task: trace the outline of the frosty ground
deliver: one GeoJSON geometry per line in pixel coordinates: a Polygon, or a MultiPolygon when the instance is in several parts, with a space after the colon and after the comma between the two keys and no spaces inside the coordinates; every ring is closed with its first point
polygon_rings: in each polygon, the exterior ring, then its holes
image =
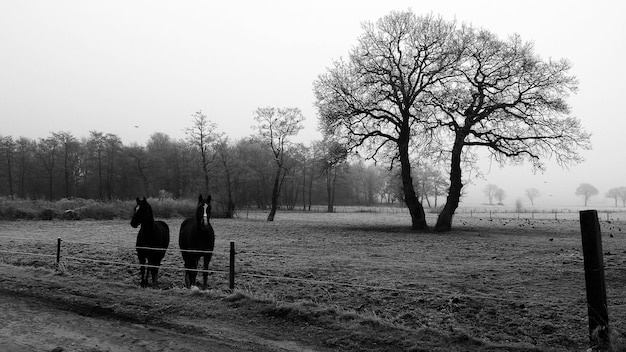
{"type": "MultiPolygon", "coordinates": [[[[141,288],[133,245],[137,230],[131,228],[127,220],[99,221],[32,221],[0,222],[1,294],[0,343],[17,351],[111,351],[144,350],[183,351],[216,350],[316,351],[349,350],[382,351],[540,351],[583,350],[588,347],[587,318],[580,226],[575,219],[491,217],[486,214],[461,214],[455,218],[455,230],[449,233],[416,233],[408,230],[408,215],[397,213],[342,213],[338,214],[283,212],[272,223],[265,222],[262,215],[244,219],[214,219],[217,252],[211,264],[210,288],[202,293],[183,289],[182,261],[177,246],[177,232],[182,219],[168,219],[174,237],[164,262],[159,287],[141,288]],[[236,243],[236,290],[228,290],[228,251],[230,240],[236,243]],[[57,237],[62,239],[61,271],[55,267],[57,237]]],[[[605,256],[609,312],[616,339],[623,337],[626,325],[626,221],[607,218],[601,222],[605,256]]]]}

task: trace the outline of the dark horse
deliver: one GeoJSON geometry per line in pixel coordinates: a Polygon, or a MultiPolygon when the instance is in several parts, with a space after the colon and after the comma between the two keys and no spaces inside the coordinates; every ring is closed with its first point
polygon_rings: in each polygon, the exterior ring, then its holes
{"type": "Polygon", "coordinates": [[[200,194],[194,218],[185,219],[181,225],[179,237],[179,244],[186,269],[185,274],[185,284],[187,289],[196,284],[196,280],[198,263],[200,258],[204,256],[203,265],[203,289],[207,288],[208,266],[211,259],[215,240],[214,231],[209,221],[211,213],[211,195],[204,199],[200,194]]]}
{"type": "Polygon", "coordinates": [[[135,206],[133,216],[130,223],[133,228],[141,227],[137,236],[136,249],[140,265],[141,286],[148,286],[148,276],[152,275],[152,284],[158,285],[158,268],[165,254],[169,244],[170,234],[168,225],[162,221],[155,221],[153,215],[152,209],[145,197],[141,200],[137,197],[136,199],[137,205],[135,206]],[[147,274],[145,268],[146,260],[148,264],[147,274]]]}

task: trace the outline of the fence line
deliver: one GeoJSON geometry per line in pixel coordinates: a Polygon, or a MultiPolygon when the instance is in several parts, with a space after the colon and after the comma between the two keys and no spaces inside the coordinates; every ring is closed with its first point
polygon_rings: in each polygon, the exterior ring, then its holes
{"type": "MultiPolygon", "coordinates": [[[[424,290],[408,289],[385,286],[376,286],[324,280],[320,280],[280,276],[259,274],[242,272],[238,272],[237,274],[241,276],[284,281],[303,282],[318,285],[328,285],[363,289],[380,290],[415,294],[430,295],[447,295],[453,297],[459,297],[485,299],[504,302],[519,302],[522,298],[502,298],[488,295],[474,294],[469,294],[457,292],[430,291],[424,290]]],[[[184,270],[194,271],[200,273],[205,273],[227,274],[234,275],[234,257],[231,257],[231,267],[229,272],[220,270],[187,269],[183,267],[144,265],[134,263],[120,262],[65,255],[63,256],[56,255],[58,264],[60,259],[77,261],[81,261],[138,268],[142,267],[149,268],[158,268],[168,270],[186,271],[184,270]]],[[[48,257],[55,257],[55,255],[41,254],[0,250],[0,252],[24,255],[38,255],[48,257]]],[[[234,289],[234,276],[231,276],[231,289],[234,289]]],[[[510,294],[521,295],[518,291],[506,291],[510,294]]],[[[525,300],[526,303],[532,303],[541,304],[541,302],[535,302],[531,300],[525,300]]],[[[244,252],[240,252],[236,254],[251,254],[244,252]]]]}
{"type": "MultiPolygon", "coordinates": [[[[432,295],[447,295],[453,297],[460,297],[482,299],[487,299],[495,301],[519,303],[521,299],[526,303],[531,303],[544,306],[545,302],[535,301],[531,299],[515,298],[503,298],[477,293],[471,294],[456,292],[432,291],[400,288],[385,286],[376,286],[324,280],[320,280],[260,274],[241,272],[235,274],[242,276],[255,278],[308,283],[319,285],[327,285],[356,288],[375,290],[381,290],[413,294],[432,295]]],[[[61,257],[65,260],[84,261],[103,264],[124,266],[137,268],[140,267],[182,271],[188,270],[203,273],[230,274],[232,284],[230,288],[234,288],[234,261],[232,256],[230,272],[219,270],[187,269],[183,267],[144,265],[134,263],[120,262],[80,257],[66,255],[61,257]]],[[[0,250],[1,253],[50,257],[54,259],[55,255],[12,251],[4,250],[0,250]]],[[[272,256],[297,257],[297,255],[266,254],[260,253],[241,251],[235,254],[244,254],[255,256],[272,256]]],[[[521,296],[521,292],[509,291],[506,293],[521,296]]],[[[81,244],[94,245],[94,243],[88,243],[84,242],[81,244]]],[[[117,246],[115,247],[130,249],[129,247],[123,247],[117,246]]],[[[207,253],[213,253],[208,251],[203,251],[207,253]]],[[[60,256],[56,256],[58,261],[60,256]]],[[[95,245],[101,245],[96,242],[95,245]]],[[[143,248],[154,249],[150,247],[143,248]]],[[[236,253],[231,251],[232,255],[236,253]]]]}
{"type": "Polygon", "coordinates": [[[118,265],[121,266],[136,267],[155,268],[172,270],[185,271],[193,271],[201,273],[221,273],[228,274],[228,272],[219,270],[188,269],[183,267],[161,266],[145,264],[127,263],[94,259],[82,257],[67,256],[63,256],[62,259],[69,260],[86,261],[104,264],[118,265]]]}
{"type": "Polygon", "coordinates": [[[56,257],[56,255],[40,253],[19,252],[15,251],[14,251],[0,250],[0,253],[14,254],[21,255],[39,256],[46,257],[52,257],[52,258],[56,257]]]}
{"type": "MultiPolygon", "coordinates": [[[[245,255],[257,257],[263,257],[296,258],[300,259],[304,257],[315,258],[317,257],[304,254],[261,253],[252,251],[242,250],[235,253],[238,255],[245,255]]],[[[205,254],[211,254],[215,256],[228,256],[229,254],[227,250],[221,251],[181,250],[180,249],[167,248],[166,251],[175,251],[196,253],[205,254]]],[[[549,263],[544,262],[542,263],[524,263],[524,268],[546,267],[548,265],[552,265],[560,268],[563,265],[557,262],[549,263]]],[[[135,249],[158,250],[163,250],[162,248],[144,247],[129,247],[117,245],[103,244],[108,247],[127,250],[131,251],[135,249]]],[[[382,257],[358,258],[349,258],[349,262],[359,264],[365,263],[369,264],[373,258],[378,259],[382,257]]],[[[101,243],[93,243],[68,240],[70,241],[62,240],[66,244],[79,244],[91,246],[99,246],[104,245],[101,243]]],[[[430,265],[434,267],[441,265],[441,262],[419,260],[416,264],[421,266],[430,265]]],[[[474,262],[469,266],[474,267],[490,266],[490,263],[483,262],[479,263],[474,262]]],[[[447,262],[446,265],[451,266],[457,266],[468,267],[469,263],[453,263],[447,262]]],[[[583,262],[582,254],[578,257],[567,257],[576,262],[583,262]]],[[[54,257],[54,255],[48,255],[32,253],[17,253],[15,254],[49,256],[54,257]]],[[[3,253],[12,253],[14,252],[0,250],[3,253]]],[[[29,240],[27,239],[12,238],[18,240],[29,240]]],[[[396,261],[398,259],[388,258],[384,258],[396,261]]],[[[413,254],[419,254],[418,252],[413,254]]]]}

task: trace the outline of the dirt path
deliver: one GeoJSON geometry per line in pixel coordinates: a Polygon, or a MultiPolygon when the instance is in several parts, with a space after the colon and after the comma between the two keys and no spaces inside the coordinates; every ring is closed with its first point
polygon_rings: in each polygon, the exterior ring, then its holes
{"type": "Polygon", "coordinates": [[[42,351],[59,352],[117,352],[168,351],[176,352],[199,351],[313,351],[290,341],[278,341],[265,337],[257,336],[237,327],[215,322],[218,327],[208,330],[207,321],[203,320],[200,328],[204,330],[203,336],[187,335],[169,329],[132,323],[114,319],[83,316],[35,298],[19,297],[15,295],[3,293],[0,297],[0,349],[5,352],[38,352],[42,351]]]}

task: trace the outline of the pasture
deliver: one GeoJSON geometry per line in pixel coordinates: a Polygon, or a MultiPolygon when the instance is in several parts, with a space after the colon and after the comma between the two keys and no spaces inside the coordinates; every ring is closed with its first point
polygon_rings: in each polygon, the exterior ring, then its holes
{"type": "MultiPolygon", "coordinates": [[[[128,220],[92,221],[28,221],[0,222],[0,256],[3,268],[1,290],[63,301],[78,300],[82,305],[105,307],[109,318],[120,316],[175,329],[181,321],[200,322],[213,319],[251,329],[257,334],[273,334],[277,339],[295,341],[314,350],[422,351],[501,351],[580,351],[588,348],[587,315],[580,227],[578,220],[489,217],[461,214],[455,218],[456,229],[449,233],[416,233],[409,231],[407,215],[399,213],[320,213],[278,212],[275,222],[266,222],[263,217],[243,219],[211,219],[216,233],[215,252],[209,268],[209,291],[196,294],[184,289],[183,264],[176,240],[172,240],[160,271],[159,288],[140,288],[136,254],[134,248],[137,230],[130,227],[128,220]],[[230,240],[236,243],[236,286],[234,294],[228,290],[228,252],[230,240]],[[62,239],[61,273],[54,272],[57,237],[62,239]]],[[[623,348],[626,335],[626,221],[601,219],[610,322],[617,348],[623,348]]],[[[173,238],[177,238],[182,219],[167,219],[173,238]]]]}

